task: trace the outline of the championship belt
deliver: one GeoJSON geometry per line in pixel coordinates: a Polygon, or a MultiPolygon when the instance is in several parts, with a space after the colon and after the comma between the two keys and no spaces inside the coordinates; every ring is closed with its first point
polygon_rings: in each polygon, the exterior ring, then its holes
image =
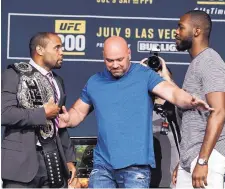
{"type": "MultiPolygon", "coordinates": [[[[20,62],[21,63],[16,63],[10,66],[20,74],[20,78],[17,96],[19,103],[20,107],[27,109],[38,108],[44,107],[42,106],[49,101],[50,97],[54,97],[54,92],[50,83],[48,79],[44,76],[36,69],[28,63],[20,62]]],[[[45,125],[35,126],[35,131],[38,137],[38,139],[42,146],[43,150],[44,158],[47,170],[49,180],[51,184],[51,187],[57,188],[62,186],[63,184],[62,170],[60,162],[60,157],[58,151],[56,140],[56,130],[54,122],[54,118],[53,120],[47,120],[45,125]]]]}

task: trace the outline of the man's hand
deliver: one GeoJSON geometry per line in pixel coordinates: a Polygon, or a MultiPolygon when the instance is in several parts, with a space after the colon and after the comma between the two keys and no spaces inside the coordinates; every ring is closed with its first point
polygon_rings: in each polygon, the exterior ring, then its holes
{"type": "Polygon", "coordinates": [[[80,182],[79,183],[79,178],[73,179],[73,181],[70,185],[69,183],[68,186],[69,189],[71,188],[75,189],[73,188],[82,188],[82,186],[80,182]]]}
{"type": "Polygon", "coordinates": [[[194,108],[195,108],[201,111],[212,111],[215,109],[213,108],[212,108],[204,101],[196,97],[192,96],[191,104],[193,107],[194,108]]]}
{"type": "Polygon", "coordinates": [[[54,101],[53,97],[51,97],[48,102],[43,105],[45,112],[47,120],[48,119],[52,119],[56,117],[57,117],[58,114],[60,109],[57,104],[54,103],[54,101]]]}
{"type": "Polygon", "coordinates": [[[70,116],[68,112],[69,111],[67,111],[65,106],[62,106],[62,112],[64,113],[60,114],[59,115],[59,128],[64,128],[69,127],[69,124],[70,116]]]}
{"type": "Polygon", "coordinates": [[[147,67],[147,64],[144,62],[148,60],[148,58],[145,58],[141,60],[140,64],[143,66],[147,67]]]}
{"type": "Polygon", "coordinates": [[[204,166],[200,165],[196,164],[196,165],[193,171],[192,176],[192,184],[194,188],[206,188],[203,186],[207,186],[207,179],[208,169],[208,165],[202,165],[204,166]]]}
{"type": "Polygon", "coordinates": [[[69,162],[68,161],[67,166],[71,174],[71,177],[68,181],[68,185],[70,185],[73,181],[75,178],[77,181],[76,174],[76,169],[73,163],[74,162],[69,162]]]}
{"type": "Polygon", "coordinates": [[[160,76],[164,78],[164,79],[168,81],[173,80],[171,78],[171,74],[167,68],[166,63],[164,59],[160,57],[158,57],[160,60],[160,62],[162,66],[162,70],[159,70],[158,72],[160,76]]]}
{"type": "Polygon", "coordinates": [[[172,177],[172,182],[175,187],[177,180],[177,173],[178,171],[179,163],[178,163],[173,172],[172,177]]]}

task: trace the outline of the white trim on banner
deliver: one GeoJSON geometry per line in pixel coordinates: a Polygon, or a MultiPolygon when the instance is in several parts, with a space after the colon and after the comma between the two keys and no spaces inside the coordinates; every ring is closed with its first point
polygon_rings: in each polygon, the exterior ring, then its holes
{"type": "MultiPolygon", "coordinates": [[[[8,13],[8,19],[7,44],[7,59],[20,60],[28,60],[31,58],[27,57],[12,57],[9,55],[10,43],[10,17],[13,16],[27,16],[46,17],[61,17],[88,18],[94,18],[113,19],[120,19],[147,20],[152,20],[171,21],[177,21],[180,19],[178,18],[170,18],[152,17],[131,17],[113,16],[109,16],[91,15],[66,15],[48,14],[38,14],[20,13],[8,13]]],[[[94,62],[103,62],[103,60],[93,59],[64,59],[64,61],[73,61],[94,62]]],[[[189,65],[189,63],[185,62],[167,62],[167,64],[176,65],[189,65]]],[[[213,22],[225,22],[225,19],[212,19],[213,22]]],[[[187,52],[171,52],[171,53],[187,54],[187,52]]],[[[137,63],[141,62],[139,61],[133,61],[131,62],[137,63]]],[[[170,52],[166,52],[166,53],[170,53],[170,52]]],[[[160,52],[163,53],[165,52],[160,52]]]]}

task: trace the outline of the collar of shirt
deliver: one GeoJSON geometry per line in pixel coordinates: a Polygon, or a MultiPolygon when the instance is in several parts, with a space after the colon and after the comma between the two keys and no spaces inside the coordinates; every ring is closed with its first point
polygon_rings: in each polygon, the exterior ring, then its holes
{"type": "MultiPolygon", "coordinates": [[[[50,73],[51,73],[52,76],[52,72],[51,71],[49,72],[34,62],[32,58],[29,63],[30,64],[34,67],[43,75],[47,77],[47,74],[50,73]]],[[[54,85],[56,88],[57,93],[58,95],[59,100],[60,98],[60,93],[58,85],[53,76],[53,81],[54,85]]]]}
{"type": "MultiPolygon", "coordinates": [[[[30,64],[38,70],[42,75],[46,76],[49,72],[34,62],[32,58],[29,63],[30,64]]],[[[52,73],[52,72],[51,71],[51,73],[52,73]]]]}

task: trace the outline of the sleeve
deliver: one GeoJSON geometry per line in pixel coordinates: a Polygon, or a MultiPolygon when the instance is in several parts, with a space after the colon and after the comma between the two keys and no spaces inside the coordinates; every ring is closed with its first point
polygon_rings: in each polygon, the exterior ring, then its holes
{"type": "Polygon", "coordinates": [[[82,90],[81,94],[80,99],[87,104],[92,105],[92,102],[90,97],[88,93],[88,82],[82,90]]]}
{"type": "Polygon", "coordinates": [[[19,81],[19,75],[12,69],[8,69],[3,73],[2,78],[2,87],[1,91],[2,103],[1,107],[2,125],[4,126],[25,127],[35,126],[42,125],[46,124],[46,118],[44,108],[27,109],[21,108],[19,106],[17,98],[17,92],[19,81]]]}
{"type": "Polygon", "coordinates": [[[148,85],[148,90],[150,91],[154,90],[152,89],[161,82],[165,80],[161,77],[155,72],[151,70],[149,70],[148,85]]]}
{"type": "Polygon", "coordinates": [[[221,61],[222,62],[215,62],[214,60],[210,59],[209,59],[204,62],[204,66],[201,67],[202,82],[203,86],[204,94],[207,94],[211,92],[225,92],[225,63],[221,61]]]}

